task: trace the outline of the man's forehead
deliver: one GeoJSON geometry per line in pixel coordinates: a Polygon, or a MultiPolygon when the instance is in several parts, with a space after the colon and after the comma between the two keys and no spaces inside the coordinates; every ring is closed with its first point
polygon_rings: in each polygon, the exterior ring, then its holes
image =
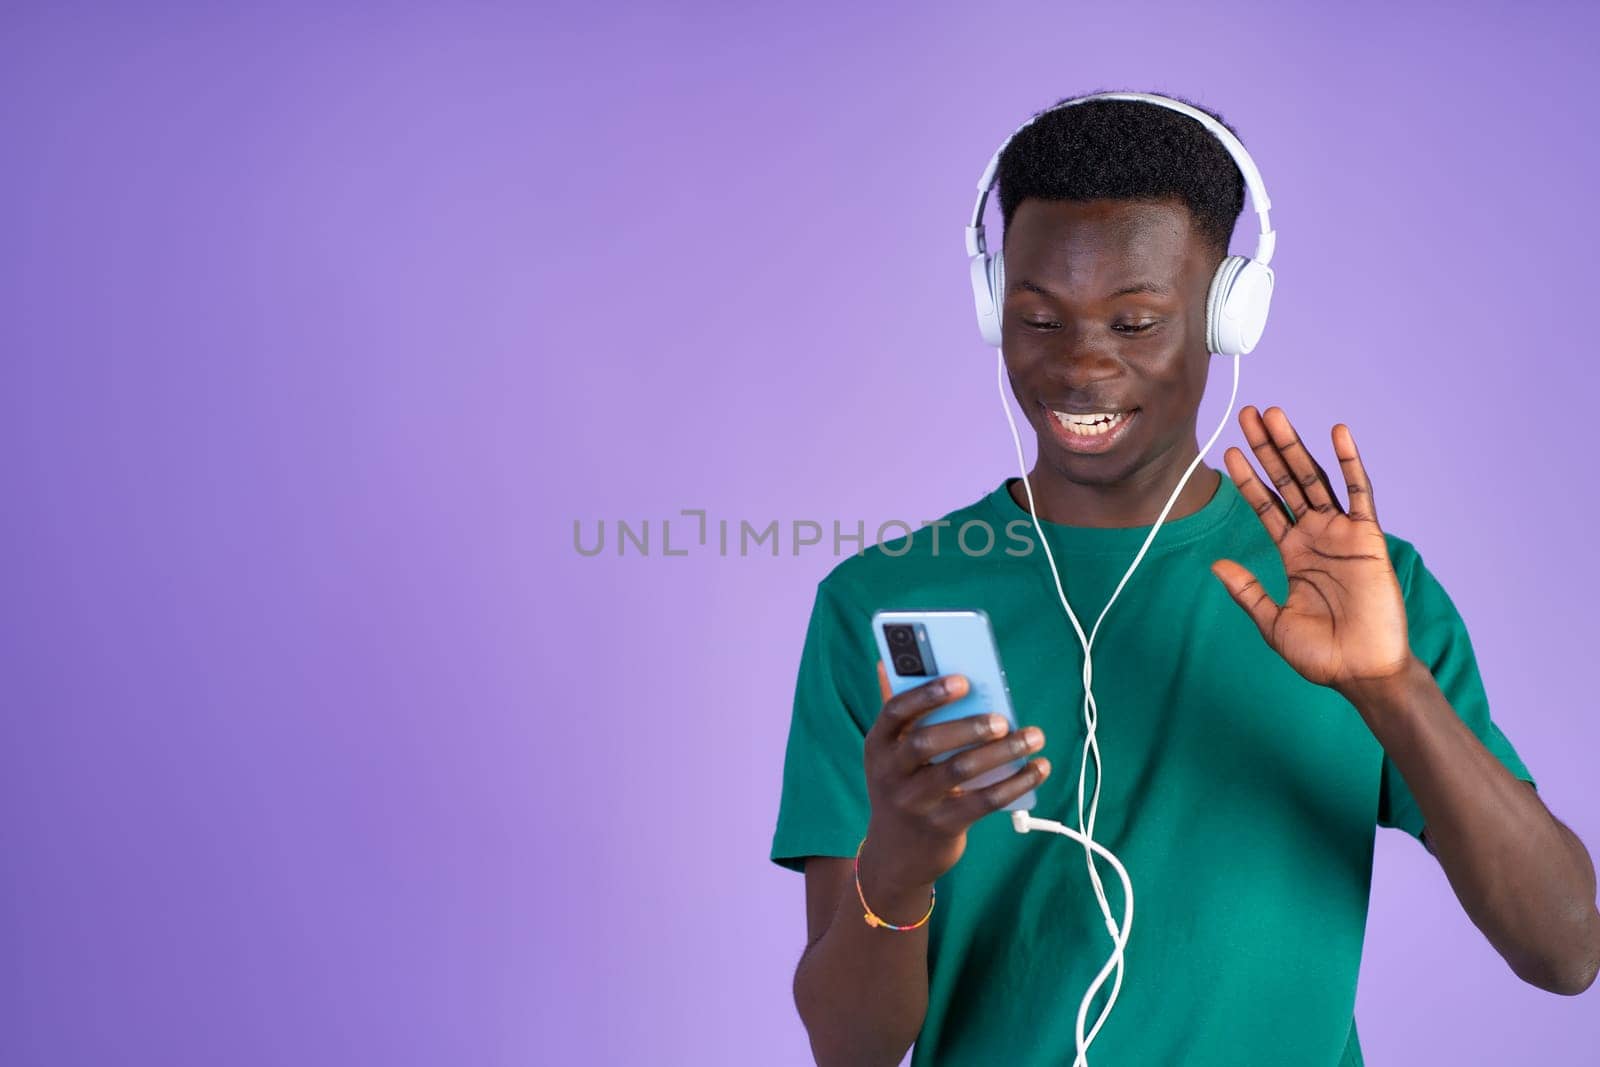
{"type": "Polygon", "coordinates": [[[1047,201],[1030,199],[1018,206],[1006,235],[1005,251],[1008,276],[1019,277],[1024,270],[1062,277],[1087,273],[1098,274],[1108,271],[1172,278],[1184,270],[1195,250],[1196,239],[1188,210],[1178,201],[1097,200],[1093,201],[1047,201]]]}

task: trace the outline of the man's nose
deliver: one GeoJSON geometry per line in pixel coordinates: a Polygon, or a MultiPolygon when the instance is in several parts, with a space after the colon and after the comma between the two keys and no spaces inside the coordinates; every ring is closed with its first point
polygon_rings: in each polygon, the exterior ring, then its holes
{"type": "Polygon", "coordinates": [[[1052,361],[1063,383],[1076,388],[1117,376],[1121,370],[1120,362],[1104,339],[1086,336],[1085,331],[1079,330],[1066,337],[1052,361]]]}

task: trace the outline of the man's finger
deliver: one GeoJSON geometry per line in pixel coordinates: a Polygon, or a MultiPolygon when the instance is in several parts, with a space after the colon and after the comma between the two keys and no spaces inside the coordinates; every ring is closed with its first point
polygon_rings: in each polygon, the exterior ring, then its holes
{"type": "Polygon", "coordinates": [[[1338,423],[1332,430],[1333,445],[1345,479],[1349,501],[1349,514],[1352,518],[1378,523],[1370,479],[1361,460],[1352,433],[1346,424],[1338,423]]]}
{"type": "Polygon", "coordinates": [[[1224,460],[1229,474],[1243,497],[1256,513],[1274,543],[1279,543],[1292,527],[1289,517],[1279,499],[1258,477],[1242,450],[1231,446],[1225,451],[1224,460]]]}
{"type": "MultiPolygon", "coordinates": [[[[912,786],[930,800],[936,800],[956,790],[972,791],[972,781],[1012,761],[1027,758],[1045,742],[1043,732],[1037,727],[1029,727],[995,740],[992,734],[984,738],[985,743],[964,749],[949,757],[917,768],[912,779],[912,786]]],[[[910,730],[900,744],[903,748],[926,730],[910,730]]]]}
{"type": "Polygon", "coordinates": [[[1263,638],[1270,643],[1272,633],[1281,608],[1274,601],[1251,572],[1234,561],[1228,560],[1217,560],[1212,564],[1211,571],[1223,584],[1236,603],[1243,608],[1257,626],[1263,638]]]}
{"type": "Polygon", "coordinates": [[[1260,413],[1253,405],[1246,405],[1239,413],[1240,425],[1246,439],[1267,477],[1276,488],[1297,521],[1310,509],[1303,491],[1271,437],[1260,413]]]}
{"type": "MultiPolygon", "coordinates": [[[[883,741],[893,742],[916,720],[937,708],[965,697],[970,689],[967,679],[960,675],[947,675],[930,681],[887,699],[873,727],[873,732],[879,733],[883,741]]],[[[887,689],[887,680],[883,677],[880,688],[887,689]]],[[[880,662],[880,677],[884,670],[880,662]]]]}
{"type": "MultiPolygon", "coordinates": [[[[1010,725],[1003,716],[994,713],[980,714],[929,726],[921,726],[907,731],[894,746],[892,765],[900,775],[909,777],[937,757],[969,746],[982,745],[1010,733],[1010,725]]],[[[961,757],[952,757],[938,765],[945,766],[961,757]]]]}
{"type": "Polygon", "coordinates": [[[1001,809],[1043,782],[1050,772],[1049,758],[1041,756],[1030,760],[1017,772],[1001,781],[978,790],[957,792],[943,800],[935,810],[934,817],[947,832],[966,829],[985,815],[1001,809]]]}
{"type": "Polygon", "coordinates": [[[1333,493],[1325,473],[1306,447],[1283,410],[1274,405],[1262,417],[1274,445],[1287,463],[1292,477],[1305,495],[1309,507],[1324,514],[1343,511],[1333,493]]]}

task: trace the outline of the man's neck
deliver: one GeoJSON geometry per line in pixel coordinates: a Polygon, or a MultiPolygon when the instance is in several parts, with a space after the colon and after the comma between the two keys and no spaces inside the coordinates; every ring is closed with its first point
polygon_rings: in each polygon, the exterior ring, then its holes
{"type": "MultiPolygon", "coordinates": [[[[1041,519],[1059,524],[1083,527],[1136,527],[1153,525],[1181,477],[1192,455],[1181,466],[1118,485],[1088,485],[1068,480],[1055,471],[1035,465],[1029,478],[1041,519]]],[[[1190,477],[1165,521],[1183,518],[1200,510],[1212,499],[1220,485],[1221,472],[1201,464],[1190,477]]],[[[1027,497],[1020,480],[1010,485],[1011,496],[1024,511],[1028,509],[1027,497]]]]}

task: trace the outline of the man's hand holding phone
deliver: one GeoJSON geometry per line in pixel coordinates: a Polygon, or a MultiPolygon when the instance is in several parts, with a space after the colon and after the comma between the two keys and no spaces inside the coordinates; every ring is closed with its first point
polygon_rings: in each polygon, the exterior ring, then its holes
{"type": "Polygon", "coordinates": [[[1004,716],[987,712],[926,726],[916,725],[926,714],[968,695],[968,680],[960,675],[945,675],[894,696],[881,661],[877,671],[884,705],[865,742],[865,768],[871,811],[860,867],[862,890],[876,912],[892,922],[913,922],[925,910],[932,884],[955,865],[965,850],[967,830],[982,816],[1002,809],[1043,782],[1051,771],[1048,759],[1030,759],[1017,773],[980,789],[965,791],[962,785],[992,769],[1040,750],[1045,742],[1042,730],[1032,726],[1012,733],[1004,716]],[[936,763],[934,758],[963,748],[968,749],[936,763]]]}

